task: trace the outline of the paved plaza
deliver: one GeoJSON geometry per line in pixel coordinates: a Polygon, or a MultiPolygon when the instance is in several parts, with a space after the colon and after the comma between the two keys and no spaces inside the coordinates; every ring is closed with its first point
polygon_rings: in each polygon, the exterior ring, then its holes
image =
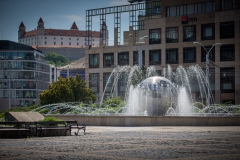
{"type": "Polygon", "coordinates": [[[109,159],[130,159],[134,160],[141,159],[173,159],[184,160],[191,159],[198,160],[202,159],[219,160],[235,160],[240,159],[240,126],[208,127],[175,127],[171,126],[159,127],[100,127],[88,126],[86,134],[85,136],[82,130],[78,136],[44,137],[37,137],[21,139],[0,139],[0,159],[28,160],[51,159],[109,159]]]}

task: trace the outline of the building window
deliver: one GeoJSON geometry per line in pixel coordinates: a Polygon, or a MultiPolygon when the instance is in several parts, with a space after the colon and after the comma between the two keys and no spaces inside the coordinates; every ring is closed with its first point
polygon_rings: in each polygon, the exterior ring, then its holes
{"type": "Polygon", "coordinates": [[[120,52],[122,53],[118,53],[118,65],[123,65],[121,66],[125,65],[129,65],[129,52],[120,52]]]}
{"type": "MultiPolygon", "coordinates": [[[[210,51],[208,50],[210,50],[212,46],[205,46],[206,50],[208,51],[206,52],[205,50],[202,46],[201,49],[201,62],[206,62],[206,57],[207,52],[208,52],[210,51]]],[[[209,54],[209,60],[213,62],[215,61],[215,47],[213,47],[209,54]]]]}
{"type": "Polygon", "coordinates": [[[61,39],[62,40],[63,40],[62,36],[61,39]]]}
{"type": "Polygon", "coordinates": [[[45,41],[45,46],[47,43],[47,41],[45,41]]]}
{"type": "Polygon", "coordinates": [[[57,37],[54,37],[54,41],[56,38],[57,37]]]}
{"type": "Polygon", "coordinates": [[[215,24],[213,23],[211,24],[202,24],[201,27],[201,40],[214,40],[215,38],[215,24]]]}
{"type": "Polygon", "coordinates": [[[68,39],[71,40],[71,38],[68,39]]]}
{"type": "Polygon", "coordinates": [[[156,65],[161,64],[161,50],[160,49],[158,50],[149,50],[149,65],[156,65]]]}
{"type": "Polygon", "coordinates": [[[139,20],[138,23],[138,29],[140,30],[144,30],[144,23],[145,21],[143,20],[139,20]]]}
{"type": "Polygon", "coordinates": [[[234,38],[234,29],[235,29],[234,25],[234,21],[230,21],[232,22],[221,22],[220,25],[220,39],[230,38],[234,38]]]}
{"type": "Polygon", "coordinates": [[[98,93],[99,91],[99,73],[89,73],[89,87],[92,91],[94,93],[98,93]]]}
{"type": "Polygon", "coordinates": [[[235,89],[235,68],[233,67],[227,67],[225,68],[220,68],[220,80],[221,90],[226,91],[234,91],[235,89]]]}
{"type": "Polygon", "coordinates": [[[183,63],[195,63],[196,61],[196,47],[190,47],[186,48],[183,48],[183,63]]]}
{"type": "MultiPolygon", "coordinates": [[[[111,72],[107,72],[109,73],[103,73],[103,87],[105,90],[104,89],[106,95],[106,93],[111,93],[113,84],[114,82],[114,76],[111,76],[111,72]]],[[[104,99],[109,98],[110,98],[110,95],[106,96],[108,97],[104,97],[104,99]]]]}
{"type": "Polygon", "coordinates": [[[47,37],[44,38],[47,39],[47,37]]]}
{"type": "Polygon", "coordinates": [[[99,68],[99,54],[89,54],[89,68],[99,68]]]}
{"type": "Polygon", "coordinates": [[[171,49],[166,49],[166,63],[169,64],[178,64],[178,49],[177,48],[173,48],[171,49]]]}
{"type": "Polygon", "coordinates": [[[178,16],[188,15],[193,14],[203,13],[214,12],[215,10],[215,1],[206,1],[208,2],[203,2],[188,4],[174,6],[170,6],[166,7],[167,17],[178,16]]]}
{"type": "Polygon", "coordinates": [[[178,27],[173,27],[169,28],[166,28],[166,43],[171,43],[178,42],[178,27]]]}
{"type": "Polygon", "coordinates": [[[104,53],[103,56],[103,67],[112,67],[114,64],[114,53],[104,53]]]}
{"type": "MultiPolygon", "coordinates": [[[[133,51],[133,65],[139,65],[139,61],[138,57],[139,57],[138,51],[133,51]]],[[[142,65],[145,65],[145,52],[146,51],[142,50],[142,65]]]]}
{"type": "Polygon", "coordinates": [[[77,43],[77,47],[79,44],[80,43],[77,43]]]}
{"type": "Polygon", "coordinates": [[[118,81],[118,97],[119,95],[121,99],[124,99],[126,91],[128,79],[129,75],[127,73],[123,73],[119,76],[118,81]]]}
{"type": "Polygon", "coordinates": [[[152,29],[150,30],[149,31],[149,36],[150,34],[149,39],[149,44],[160,44],[161,42],[161,29],[152,29]]]}
{"type": "Polygon", "coordinates": [[[196,26],[194,25],[192,26],[184,26],[183,29],[183,41],[186,42],[191,41],[195,41],[196,39],[196,26]]]}
{"type": "Polygon", "coordinates": [[[77,38],[77,42],[79,39],[80,38],[77,38]]]}
{"type": "Polygon", "coordinates": [[[235,8],[234,5],[234,0],[221,0],[221,10],[231,10],[235,8]]]}
{"type": "Polygon", "coordinates": [[[69,42],[69,45],[71,45],[71,42],[69,42]]]}
{"type": "Polygon", "coordinates": [[[56,45],[56,42],[54,42],[54,45],[56,45]]]}
{"type": "Polygon", "coordinates": [[[61,45],[63,45],[63,42],[61,42],[61,45]]]}
{"type": "Polygon", "coordinates": [[[222,45],[220,48],[220,61],[234,61],[235,59],[235,46],[234,44],[231,44],[227,45],[222,45]]]}

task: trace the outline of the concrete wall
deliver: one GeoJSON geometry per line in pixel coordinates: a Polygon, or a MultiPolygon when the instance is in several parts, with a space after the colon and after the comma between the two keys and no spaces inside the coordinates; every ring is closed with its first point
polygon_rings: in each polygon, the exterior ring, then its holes
{"type": "Polygon", "coordinates": [[[84,123],[88,126],[240,126],[240,117],[232,117],[234,116],[226,117],[194,117],[196,116],[191,117],[175,116],[174,117],[168,116],[89,116],[69,115],[45,115],[48,116],[53,116],[62,120],[77,120],[78,123],[84,123]]]}

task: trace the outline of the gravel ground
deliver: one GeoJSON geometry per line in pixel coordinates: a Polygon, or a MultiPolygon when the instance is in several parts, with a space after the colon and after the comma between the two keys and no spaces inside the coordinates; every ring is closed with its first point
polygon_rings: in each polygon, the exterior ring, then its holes
{"type": "Polygon", "coordinates": [[[59,159],[131,159],[173,159],[186,160],[191,159],[198,160],[202,159],[221,160],[235,160],[240,159],[240,127],[174,127],[170,126],[162,127],[98,127],[88,126],[85,135],[81,131],[78,136],[73,135],[71,136],[47,137],[38,137],[19,139],[0,139],[0,159],[27,160],[31,160],[48,159],[52,160],[59,159]]]}

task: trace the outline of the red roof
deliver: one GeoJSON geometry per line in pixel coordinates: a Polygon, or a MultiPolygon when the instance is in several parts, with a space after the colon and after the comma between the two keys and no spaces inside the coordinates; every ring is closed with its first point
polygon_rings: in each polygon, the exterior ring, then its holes
{"type": "Polygon", "coordinates": [[[44,23],[41,17],[40,18],[38,22],[39,23],[40,22],[44,23]]]}
{"type": "Polygon", "coordinates": [[[70,29],[73,30],[75,29],[78,30],[78,28],[75,22],[74,21],[70,29]]]}
{"type": "Polygon", "coordinates": [[[22,21],[19,27],[25,27],[25,26],[23,22],[22,21]]]}
{"type": "MultiPolygon", "coordinates": [[[[86,36],[86,31],[80,30],[70,30],[54,29],[44,29],[45,33],[45,35],[50,36],[48,35],[55,36],[69,36],[73,37],[74,36],[78,37],[82,37],[86,36]]],[[[33,30],[31,31],[27,31],[24,36],[25,37],[36,36],[37,34],[37,30],[33,30]]],[[[92,36],[96,38],[100,37],[100,32],[98,31],[92,31],[92,36]]]]}

